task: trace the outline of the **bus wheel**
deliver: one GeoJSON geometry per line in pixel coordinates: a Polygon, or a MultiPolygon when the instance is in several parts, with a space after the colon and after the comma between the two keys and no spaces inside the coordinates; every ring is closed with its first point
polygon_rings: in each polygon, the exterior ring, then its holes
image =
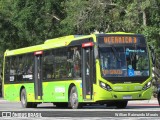
{"type": "Polygon", "coordinates": [[[128,101],[117,101],[116,103],[116,107],[119,109],[123,108],[127,108],[126,107],[128,103],[128,101]]]}
{"type": "Polygon", "coordinates": [[[77,90],[75,86],[74,85],[71,89],[70,93],[69,102],[69,106],[73,109],[81,108],[80,107],[80,103],[78,101],[78,97],[77,90]]]}
{"type": "Polygon", "coordinates": [[[21,104],[23,108],[28,108],[32,107],[33,104],[28,102],[27,101],[27,97],[26,90],[24,89],[22,89],[21,94],[21,104]]]}
{"type": "Polygon", "coordinates": [[[160,91],[157,96],[157,99],[160,107],[160,91]]]}

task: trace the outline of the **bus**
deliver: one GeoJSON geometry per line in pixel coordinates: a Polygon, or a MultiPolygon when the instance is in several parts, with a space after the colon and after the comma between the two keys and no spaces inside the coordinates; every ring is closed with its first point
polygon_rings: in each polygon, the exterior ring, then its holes
{"type": "Polygon", "coordinates": [[[137,100],[146,100],[150,99],[152,94],[151,83],[152,76],[151,65],[151,58],[145,37],[140,34],[120,32],[112,32],[114,33],[109,33],[85,35],[71,35],[47,40],[42,44],[18,49],[12,50],[8,50],[4,53],[3,72],[4,99],[12,101],[21,101],[22,107],[27,108],[34,108],[41,103],[52,103],[58,107],[66,107],[74,109],[80,108],[85,105],[98,104],[109,106],[114,106],[118,108],[126,108],[128,101],[137,100]]]}

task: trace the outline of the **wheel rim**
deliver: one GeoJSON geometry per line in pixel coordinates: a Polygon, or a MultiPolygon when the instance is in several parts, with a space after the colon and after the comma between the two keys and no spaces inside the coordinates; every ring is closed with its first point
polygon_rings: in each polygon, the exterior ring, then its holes
{"type": "Polygon", "coordinates": [[[22,94],[22,99],[21,100],[23,105],[25,105],[25,100],[26,98],[24,94],[22,94]]]}
{"type": "Polygon", "coordinates": [[[75,108],[77,104],[78,100],[77,94],[75,93],[73,93],[71,99],[71,104],[73,108],[75,108]]]}

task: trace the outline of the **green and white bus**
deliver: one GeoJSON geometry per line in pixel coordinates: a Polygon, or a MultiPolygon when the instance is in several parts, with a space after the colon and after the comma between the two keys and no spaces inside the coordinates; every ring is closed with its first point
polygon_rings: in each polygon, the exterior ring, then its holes
{"type": "Polygon", "coordinates": [[[103,104],[107,104],[107,106],[115,106],[118,108],[125,108],[129,100],[146,100],[150,99],[152,94],[151,83],[151,59],[147,45],[147,43],[143,35],[131,33],[117,32],[113,33],[84,35],[73,35],[47,40],[43,44],[12,50],[7,50],[4,54],[3,75],[4,97],[6,100],[15,101],[21,101],[22,106],[25,108],[37,107],[37,104],[50,102],[59,107],[69,107],[75,109],[87,104],[92,104],[96,103],[103,104]]]}

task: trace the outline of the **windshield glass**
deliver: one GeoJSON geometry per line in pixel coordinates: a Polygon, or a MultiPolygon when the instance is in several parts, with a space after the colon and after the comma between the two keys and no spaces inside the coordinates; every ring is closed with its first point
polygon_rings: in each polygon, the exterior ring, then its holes
{"type": "Polygon", "coordinates": [[[103,77],[128,77],[145,76],[149,76],[149,62],[148,53],[146,49],[146,47],[138,45],[131,46],[127,45],[123,46],[113,46],[111,45],[106,47],[99,47],[101,71],[103,77]]]}

